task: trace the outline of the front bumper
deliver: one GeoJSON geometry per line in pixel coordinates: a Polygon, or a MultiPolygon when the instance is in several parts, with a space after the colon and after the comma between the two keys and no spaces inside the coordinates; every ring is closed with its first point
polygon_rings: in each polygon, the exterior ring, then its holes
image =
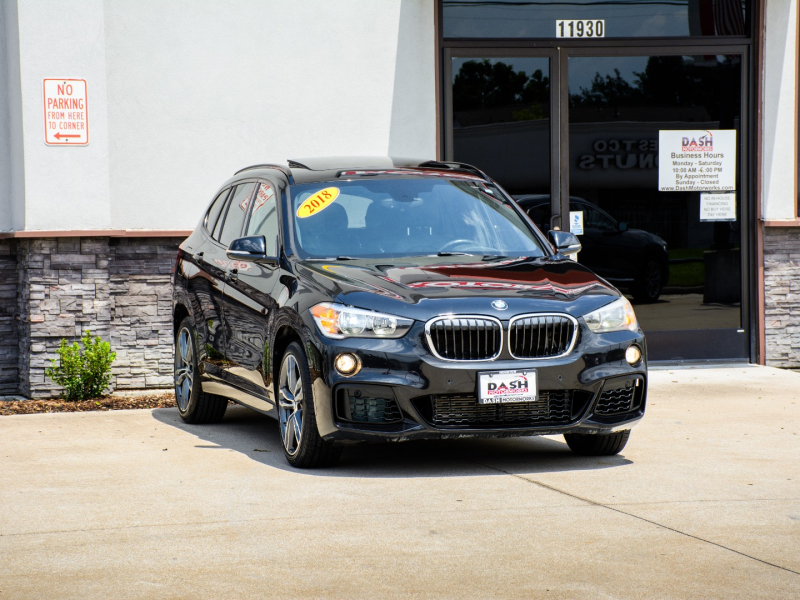
{"type": "Polygon", "coordinates": [[[507,353],[492,361],[469,362],[447,361],[436,358],[427,349],[421,324],[417,324],[404,338],[392,340],[358,339],[333,340],[318,337],[313,341],[317,351],[312,368],[316,418],[320,434],[325,440],[348,441],[391,441],[477,437],[508,437],[573,433],[608,433],[629,429],[644,416],[647,392],[646,349],[643,333],[628,331],[597,335],[583,327],[578,342],[568,356],[556,359],[514,359],[507,353]],[[536,369],[542,406],[540,411],[528,411],[516,404],[477,406],[477,374],[481,371],[536,369]],[[350,378],[338,374],[333,367],[334,357],[343,352],[357,354],[362,368],[350,378]],[[643,349],[643,359],[637,366],[630,366],[624,358],[625,350],[634,342],[643,349]],[[384,400],[367,412],[366,401],[380,400],[384,400]],[[352,411],[356,405],[365,410],[352,411]]]}

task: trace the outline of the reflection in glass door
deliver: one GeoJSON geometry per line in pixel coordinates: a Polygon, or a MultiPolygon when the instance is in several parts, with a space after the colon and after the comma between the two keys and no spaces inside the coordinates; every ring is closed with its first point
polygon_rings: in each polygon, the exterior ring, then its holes
{"type": "Polygon", "coordinates": [[[550,96],[550,60],[546,57],[462,57],[451,58],[452,86],[452,116],[449,155],[460,161],[478,166],[488,173],[513,195],[549,194],[551,185],[550,154],[551,145],[550,132],[551,103],[550,96]]]}
{"type": "Polygon", "coordinates": [[[568,63],[569,99],[569,177],[570,211],[584,212],[581,261],[615,284],[633,300],[642,328],[658,341],[658,332],[682,331],[682,348],[653,348],[661,358],[690,358],[693,337],[698,339],[694,347],[708,357],[735,350],[706,347],[709,339],[733,341],[739,356],[747,357],[748,339],[742,328],[742,230],[741,173],[736,173],[736,217],[734,221],[708,221],[701,219],[702,192],[663,192],[659,191],[659,130],[735,130],[741,148],[741,57],[737,55],[570,57],[568,63]],[[729,331],[727,338],[709,333],[729,331]]]}

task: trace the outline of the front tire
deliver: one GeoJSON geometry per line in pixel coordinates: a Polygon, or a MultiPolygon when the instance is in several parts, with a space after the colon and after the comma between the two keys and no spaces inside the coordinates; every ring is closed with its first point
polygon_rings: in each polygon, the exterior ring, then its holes
{"type": "Polygon", "coordinates": [[[626,430],[620,432],[609,434],[564,434],[565,440],[572,452],[584,456],[606,456],[618,454],[625,446],[629,438],[630,430],[626,430]]]}
{"type": "Polygon", "coordinates": [[[311,377],[305,352],[299,342],[293,342],[287,348],[282,360],[277,386],[279,426],[285,457],[290,464],[297,468],[313,468],[333,466],[338,460],[342,452],[342,448],[322,439],[317,428],[311,377]]]}
{"type": "Polygon", "coordinates": [[[644,262],[638,276],[635,280],[632,294],[635,300],[640,303],[652,303],[657,301],[660,296],[663,289],[663,283],[664,279],[662,275],[661,267],[658,262],[654,257],[648,257],[644,262]]]}
{"type": "Polygon", "coordinates": [[[176,402],[180,416],[185,422],[193,424],[215,423],[221,421],[227,408],[228,398],[203,392],[198,368],[195,331],[190,318],[186,317],[180,324],[176,335],[174,352],[175,356],[175,392],[176,402]]]}

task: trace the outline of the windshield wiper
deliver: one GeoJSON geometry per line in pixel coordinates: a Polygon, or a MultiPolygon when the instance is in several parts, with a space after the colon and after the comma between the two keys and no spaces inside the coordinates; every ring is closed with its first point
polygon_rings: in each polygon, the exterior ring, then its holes
{"type": "Polygon", "coordinates": [[[358,260],[358,257],[344,256],[339,256],[335,257],[320,257],[322,258],[314,257],[305,259],[311,261],[321,261],[326,262],[339,261],[354,260],[358,260]]]}
{"type": "Polygon", "coordinates": [[[474,256],[474,254],[464,252],[454,251],[441,251],[437,253],[437,257],[460,256],[474,256]]]}

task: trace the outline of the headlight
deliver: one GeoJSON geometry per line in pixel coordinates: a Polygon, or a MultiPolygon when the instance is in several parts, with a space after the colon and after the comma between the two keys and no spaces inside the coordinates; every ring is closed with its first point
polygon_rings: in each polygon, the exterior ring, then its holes
{"type": "Polygon", "coordinates": [[[583,318],[592,332],[599,333],[627,330],[634,331],[638,330],[638,323],[633,308],[630,303],[626,298],[622,297],[605,306],[583,316],[583,318]]]}
{"type": "Polygon", "coordinates": [[[400,338],[408,331],[413,323],[413,320],[385,314],[348,307],[339,304],[327,303],[321,303],[312,307],[311,312],[315,322],[323,335],[328,338],[339,339],[350,337],[377,338],[400,338]]]}

